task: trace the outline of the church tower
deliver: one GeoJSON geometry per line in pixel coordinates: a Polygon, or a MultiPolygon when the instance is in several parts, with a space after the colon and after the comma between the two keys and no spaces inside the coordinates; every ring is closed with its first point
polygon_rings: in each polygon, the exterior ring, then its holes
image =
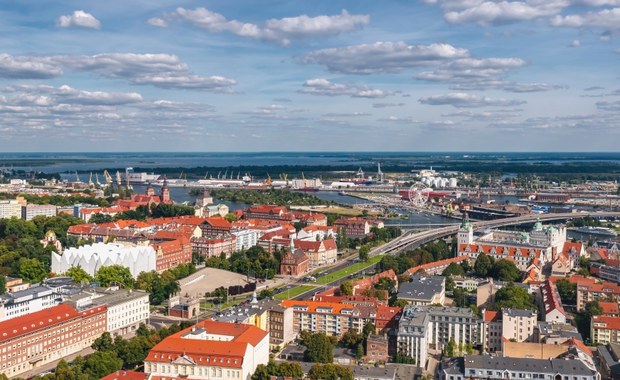
{"type": "Polygon", "coordinates": [[[149,181],[146,191],[146,195],[149,196],[154,196],[155,194],[154,188],[153,187],[151,183],[149,181]]]}
{"type": "Polygon", "coordinates": [[[163,186],[162,184],[161,193],[161,199],[162,203],[172,203],[170,197],[170,191],[168,187],[167,179],[168,178],[164,177],[163,186]]]}
{"type": "Polygon", "coordinates": [[[470,222],[467,214],[465,213],[460,227],[457,234],[457,239],[459,246],[462,244],[466,244],[468,245],[473,243],[474,239],[473,228],[470,222]]]}

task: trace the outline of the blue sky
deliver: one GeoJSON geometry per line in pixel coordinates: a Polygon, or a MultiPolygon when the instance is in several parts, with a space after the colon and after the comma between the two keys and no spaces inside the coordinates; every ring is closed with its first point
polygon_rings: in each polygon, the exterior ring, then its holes
{"type": "Polygon", "coordinates": [[[348,1],[326,0],[300,1],[63,1],[31,0],[2,4],[0,21],[0,150],[12,151],[420,151],[618,151],[620,121],[620,0],[490,0],[348,1]]]}

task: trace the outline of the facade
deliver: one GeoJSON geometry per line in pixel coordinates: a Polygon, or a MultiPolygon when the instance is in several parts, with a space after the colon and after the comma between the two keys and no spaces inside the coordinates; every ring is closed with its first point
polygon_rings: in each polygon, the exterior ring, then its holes
{"type": "Polygon", "coordinates": [[[597,283],[593,281],[583,280],[579,280],[577,283],[577,310],[580,311],[584,310],[587,303],[593,301],[605,301],[618,303],[620,300],[620,285],[609,282],[597,283]]]}
{"type": "Polygon", "coordinates": [[[13,217],[20,218],[22,217],[22,205],[19,201],[15,200],[0,200],[0,219],[8,219],[13,217]]]}
{"type": "Polygon", "coordinates": [[[425,276],[413,275],[410,282],[401,283],[398,291],[397,298],[402,299],[413,305],[444,305],[445,301],[445,277],[435,276],[425,276]]]}
{"type": "Polygon", "coordinates": [[[613,317],[600,315],[592,316],[591,325],[591,337],[593,341],[602,344],[612,343],[619,344],[620,342],[620,317],[613,317]]]}
{"type": "Polygon", "coordinates": [[[67,248],[62,255],[56,253],[52,253],[52,271],[55,273],[65,273],[69,268],[80,265],[89,275],[94,276],[95,273],[101,266],[120,265],[127,267],[135,279],[142,272],[148,272],[156,269],[157,261],[157,255],[155,250],[150,246],[129,246],[116,243],[97,243],[76,248],[67,248]]]}
{"type": "Polygon", "coordinates": [[[341,218],[335,221],[333,225],[338,231],[343,230],[347,237],[352,238],[364,238],[370,233],[371,225],[368,220],[361,218],[355,217],[350,218],[341,218]]]}
{"type": "Polygon", "coordinates": [[[91,346],[95,339],[105,332],[106,326],[106,306],[97,307],[80,312],[68,305],[59,305],[52,308],[9,320],[0,323],[0,372],[11,378],[38,367],[61,359],[91,346]]]}
{"type": "Polygon", "coordinates": [[[478,343],[478,321],[470,308],[413,306],[406,306],[400,319],[397,336],[397,353],[413,358],[417,367],[425,367],[428,356],[428,349],[433,348],[437,350],[443,349],[452,338],[457,346],[461,345],[464,347],[469,344],[474,345],[478,343]]]}
{"type": "Polygon", "coordinates": [[[378,335],[370,334],[366,341],[366,354],[364,358],[365,362],[381,362],[386,363],[390,360],[389,353],[389,347],[388,340],[387,336],[383,335],[378,335]]]}
{"type": "Polygon", "coordinates": [[[24,289],[5,294],[0,296],[0,321],[8,320],[28,315],[33,313],[52,308],[60,303],[60,295],[50,287],[42,286],[38,286],[28,287],[24,289]]]}
{"type": "Polygon", "coordinates": [[[151,349],[144,363],[144,371],[152,377],[204,379],[226,379],[249,380],[259,364],[267,365],[269,358],[269,333],[254,326],[244,324],[220,322],[205,320],[189,328],[183,330],[164,339],[151,349]]]}
{"type": "Polygon", "coordinates": [[[218,257],[222,254],[225,254],[228,258],[236,249],[236,236],[232,234],[222,234],[217,236],[199,237],[191,238],[192,250],[205,257],[205,258],[218,257]]]}
{"type": "Polygon", "coordinates": [[[306,254],[300,249],[295,249],[291,252],[290,250],[282,259],[280,265],[280,275],[299,276],[309,272],[310,268],[310,260],[306,254]]]}
{"type": "Polygon", "coordinates": [[[483,310],[483,320],[481,328],[481,334],[484,350],[488,352],[494,352],[501,351],[503,340],[511,340],[517,342],[535,342],[535,330],[537,323],[537,314],[531,310],[503,309],[500,311],[483,310]]]}
{"type": "Polygon", "coordinates": [[[152,244],[153,249],[156,251],[156,271],[160,273],[164,271],[175,267],[181,264],[190,263],[192,262],[192,245],[189,238],[183,236],[179,239],[152,244]]]}
{"type": "Polygon", "coordinates": [[[293,241],[295,249],[300,249],[310,258],[310,267],[315,267],[336,262],[337,258],[337,247],[335,241],[332,239],[325,239],[327,240],[315,241],[295,240],[293,241]]]}
{"type": "Polygon", "coordinates": [[[570,359],[559,358],[551,359],[511,358],[492,356],[473,355],[453,359],[442,363],[439,373],[439,380],[494,379],[528,379],[561,380],[600,380],[601,376],[596,370],[596,368],[592,368],[585,362],[576,358],[570,359]]]}
{"type": "Polygon", "coordinates": [[[57,210],[57,206],[51,205],[45,205],[32,204],[28,205],[22,206],[22,213],[21,217],[25,220],[32,220],[34,217],[39,216],[51,217],[56,216],[57,210]]]}
{"type": "Polygon", "coordinates": [[[439,275],[452,263],[456,263],[458,264],[468,259],[467,257],[461,256],[462,257],[457,257],[445,259],[425,264],[420,265],[410,268],[405,272],[406,274],[413,275],[419,271],[423,270],[427,275],[439,275]]]}
{"type": "Polygon", "coordinates": [[[255,230],[247,229],[238,229],[232,228],[231,233],[236,239],[236,245],[235,250],[238,251],[248,249],[258,244],[259,232],[255,230]]]}
{"type": "Polygon", "coordinates": [[[556,285],[547,279],[540,288],[540,298],[542,309],[544,312],[544,320],[547,322],[566,324],[566,313],[563,308],[559,294],[556,285]]]}
{"type": "Polygon", "coordinates": [[[116,287],[109,288],[94,288],[88,289],[80,293],[66,297],[66,303],[79,310],[84,310],[96,307],[106,307],[106,318],[107,322],[105,331],[113,335],[125,335],[135,331],[141,323],[147,324],[150,313],[149,293],[138,290],[127,290],[116,287]]]}

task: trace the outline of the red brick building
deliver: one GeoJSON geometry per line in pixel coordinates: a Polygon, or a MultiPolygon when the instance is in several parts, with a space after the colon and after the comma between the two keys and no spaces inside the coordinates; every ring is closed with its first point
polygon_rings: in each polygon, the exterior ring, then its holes
{"type": "Polygon", "coordinates": [[[298,276],[308,272],[310,269],[310,260],[308,256],[300,249],[295,249],[297,250],[290,251],[283,257],[280,266],[280,274],[283,275],[298,276]]]}
{"type": "Polygon", "coordinates": [[[181,264],[192,262],[192,244],[189,238],[183,236],[175,240],[168,241],[152,244],[152,246],[156,252],[156,271],[160,273],[164,271],[175,267],[181,264]]]}
{"type": "Polygon", "coordinates": [[[105,332],[107,323],[106,314],[107,310],[105,306],[100,306],[80,312],[65,303],[48,309],[5,321],[0,323],[0,373],[6,374],[9,378],[16,377],[23,373],[48,363],[56,361],[91,346],[95,339],[105,332]]]}

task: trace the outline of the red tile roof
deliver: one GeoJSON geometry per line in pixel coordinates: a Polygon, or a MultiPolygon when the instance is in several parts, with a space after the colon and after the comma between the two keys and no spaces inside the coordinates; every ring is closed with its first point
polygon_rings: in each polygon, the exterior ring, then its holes
{"type": "Polygon", "coordinates": [[[592,328],[597,329],[601,329],[620,330],[620,317],[605,316],[601,315],[597,315],[592,317],[592,328]],[[597,326],[598,323],[602,323],[606,326],[597,326]]]}
{"type": "Polygon", "coordinates": [[[420,265],[413,267],[409,269],[404,273],[412,275],[421,270],[425,270],[438,267],[444,265],[447,267],[450,263],[459,263],[468,259],[468,256],[459,256],[457,257],[445,259],[430,263],[420,265]]]}
{"type": "Polygon", "coordinates": [[[484,313],[483,317],[485,322],[489,322],[496,321],[500,319],[501,319],[501,313],[500,313],[497,311],[489,310],[485,310],[484,313]]]}
{"type": "Polygon", "coordinates": [[[99,379],[102,380],[146,380],[147,374],[143,372],[139,372],[126,370],[119,370],[99,379]]]}
{"type": "Polygon", "coordinates": [[[599,305],[601,308],[603,312],[603,314],[615,314],[615,315],[619,314],[619,310],[618,303],[614,302],[612,302],[598,301],[599,305]]]}

